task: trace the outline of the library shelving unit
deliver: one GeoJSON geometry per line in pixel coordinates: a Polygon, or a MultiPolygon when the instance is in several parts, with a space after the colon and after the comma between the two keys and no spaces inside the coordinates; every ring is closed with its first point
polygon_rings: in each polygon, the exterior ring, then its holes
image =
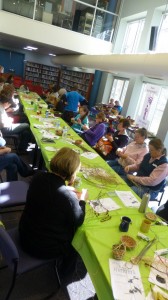
{"type": "Polygon", "coordinates": [[[92,26],[93,14],[87,13],[86,12],[85,16],[81,16],[80,18],[79,27],[79,31],[87,35],[90,35],[91,27],[92,26]]]}
{"type": "Polygon", "coordinates": [[[58,85],[59,83],[59,78],[60,70],[58,67],[54,67],[36,63],[32,62],[27,62],[25,68],[25,80],[30,80],[34,83],[33,84],[41,85],[44,89],[48,88],[48,85],[53,83],[54,84],[58,85]]]}
{"type": "Polygon", "coordinates": [[[62,87],[66,88],[67,91],[70,91],[73,87],[75,83],[77,83],[79,88],[78,89],[81,94],[87,99],[89,99],[89,97],[91,90],[92,85],[94,77],[94,74],[75,71],[69,70],[61,70],[60,76],[60,80],[59,84],[61,88],[62,87]]]}

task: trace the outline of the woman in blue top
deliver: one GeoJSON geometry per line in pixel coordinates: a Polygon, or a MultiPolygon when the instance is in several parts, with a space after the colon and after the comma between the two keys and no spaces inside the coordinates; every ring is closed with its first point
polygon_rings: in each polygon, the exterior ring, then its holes
{"type": "Polygon", "coordinates": [[[83,130],[85,130],[89,129],[89,124],[88,117],[89,111],[87,107],[88,106],[81,106],[79,109],[79,113],[76,117],[71,119],[72,124],[73,123],[72,127],[75,131],[79,133],[83,132],[83,130]]]}

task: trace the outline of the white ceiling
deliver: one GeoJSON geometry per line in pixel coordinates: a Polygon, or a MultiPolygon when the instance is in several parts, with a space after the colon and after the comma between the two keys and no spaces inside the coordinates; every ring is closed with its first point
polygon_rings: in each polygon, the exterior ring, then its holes
{"type": "Polygon", "coordinates": [[[14,36],[2,33],[0,33],[0,47],[8,49],[23,51],[29,51],[27,50],[23,50],[24,47],[29,46],[37,47],[39,49],[35,52],[42,55],[47,55],[50,53],[52,53],[58,55],[76,54],[80,54],[82,53],[72,51],[70,50],[57,47],[41,43],[29,40],[14,36]]]}

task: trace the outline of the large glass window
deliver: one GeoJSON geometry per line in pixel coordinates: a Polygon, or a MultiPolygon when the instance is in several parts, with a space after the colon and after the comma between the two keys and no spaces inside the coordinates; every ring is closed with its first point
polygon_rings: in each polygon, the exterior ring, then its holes
{"type": "Polygon", "coordinates": [[[141,35],[144,25],[145,19],[140,19],[135,21],[129,22],[128,22],[125,35],[123,44],[122,48],[121,53],[136,53],[139,43],[141,35]]]}
{"type": "Polygon", "coordinates": [[[168,51],[168,43],[164,42],[168,40],[168,14],[164,14],[162,18],[162,19],[159,30],[158,35],[156,46],[156,51],[158,52],[167,53],[168,51]]]}
{"type": "Polygon", "coordinates": [[[129,82],[129,80],[127,79],[114,79],[111,92],[110,97],[110,99],[119,100],[121,105],[123,105],[129,82]]]}
{"type": "Polygon", "coordinates": [[[40,0],[22,0],[18,1],[8,0],[2,0],[2,9],[7,11],[40,21],[53,25],[61,27],[95,37],[101,39],[108,41],[112,41],[112,36],[115,28],[118,16],[121,0],[116,1],[111,0],[107,1],[103,0],[40,0]]]}
{"type": "Polygon", "coordinates": [[[157,134],[157,133],[161,120],[167,101],[168,89],[168,87],[163,87],[161,86],[144,83],[142,89],[140,97],[138,102],[139,104],[137,108],[136,116],[135,118],[140,127],[144,126],[149,131],[155,134],[157,134]]]}

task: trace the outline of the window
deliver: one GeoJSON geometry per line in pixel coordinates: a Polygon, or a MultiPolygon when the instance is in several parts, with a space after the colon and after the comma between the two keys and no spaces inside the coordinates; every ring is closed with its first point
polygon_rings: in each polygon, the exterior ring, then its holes
{"type": "Polygon", "coordinates": [[[138,102],[139,104],[137,108],[137,111],[135,119],[136,119],[136,123],[141,127],[145,127],[149,131],[155,134],[157,134],[157,133],[161,120],[167,101],[168,89],[168,87],[163,87],[161,86],[144,83],[142,89],[140,97],[138,102]]]}
{"type": "Polygon", "coordinates": [[[164,14],[162,18],[162,19],[159,30],[157,41],[156,48],[156,52],[167,53],[168,51],[168,43],[164,42],[168,40],[168,14],[164,14]]]}
{"type": "Polygon", "coordinates": [[[128,22],[125,35],[123,44],[122,48],[121,53],[135,53],[138,47],[139,43],[139,42],[144,25],[145,19],[139,19],[141,20],[131,21],[133,22],[128,22]]]}
{"type": "Polygon", "coordinates": [[[123,105],[125,98],[126,92],[128,87],[129,81],[128,79],[114,79],[111,92],[110,96],[110,100],[112,98],[115,100],[119,100],[121,105],[123,105]]]}

